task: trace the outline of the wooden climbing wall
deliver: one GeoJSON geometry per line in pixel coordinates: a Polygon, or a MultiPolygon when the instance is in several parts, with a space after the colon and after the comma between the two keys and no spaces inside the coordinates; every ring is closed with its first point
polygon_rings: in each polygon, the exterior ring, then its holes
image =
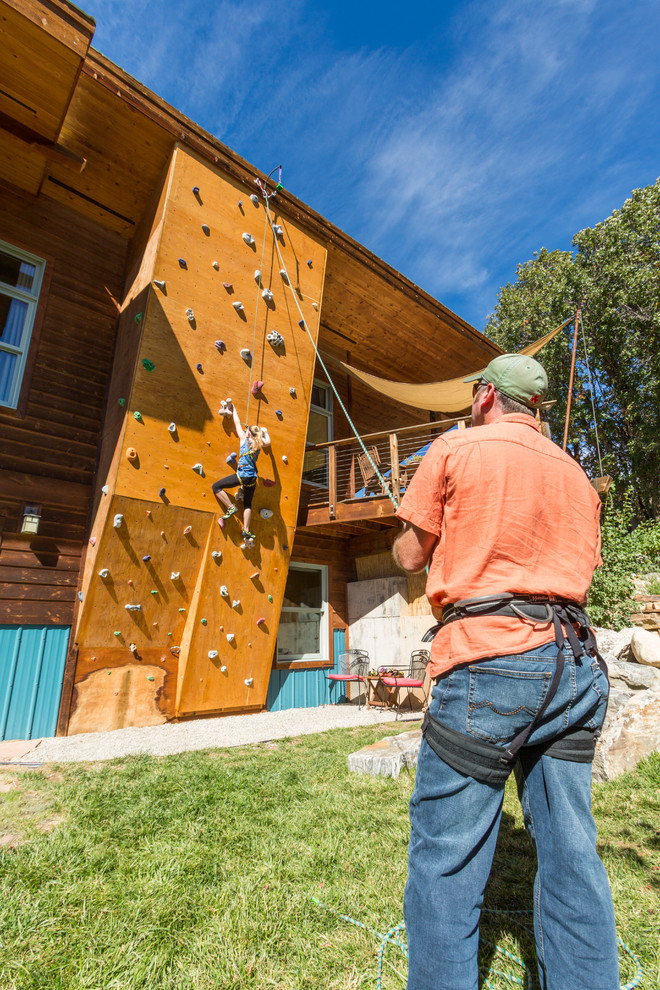
{"type": "Polygon", "coordinates": [[[109,417],[123,416],[119,434],[108,433],[94,521],[77,638],[79,653],[71,730],[91,731],[104,689],[118,724],[131,725],[133,717],[150,718],[143,679],[154,693],[153,719],[259,709],[264,707],[296,522],[317,339],[326,252],[322,244],[278,214],[276,197],[270,204],[274,233],[258,188],[236,184],[184,149],[176,147],[143,254],[134,267],[141,275],[128,290],[119,349],[124,366],[115,370],[109,396],[109,417]],[[261,452],[251,527],[257,538],[254,550],[242,549],[240,514],[219,526],[222,510],[210,489],[213,481],[235,470],[226,460],[239,444],[231,419],[218,416],[222,399],[232,398],[243,421],[269,428],[272,448],[261,452]],[[120,691],[106,671],[107,690],[98,672],[123,666],[132,672],[120,691]],[[284,345],[274,346],[265,339],[273,331],[283,336],[284,345]],[[250,389],[256,380],[265,383],[255,396],[250,389]],[[273,512],[267,520],[260,515],[261,508],[273,512]]]}

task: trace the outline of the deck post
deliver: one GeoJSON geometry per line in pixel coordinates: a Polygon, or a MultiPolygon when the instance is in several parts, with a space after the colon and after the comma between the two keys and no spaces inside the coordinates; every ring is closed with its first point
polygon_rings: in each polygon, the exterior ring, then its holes
{"type": "Polygon", "coordinates": [[[400,471],[398,445],[398,438],[396,432],[389,435],[391,472],[391,484],[393,497],[398,501],[400,494],[400,471]]]}
{"type": "Polygon", "coordinates": [[[336,448],[333,443],[328,449],[329,493],[328,507],[330,520],[335,518],[335,506],[337,499],[337,484],[336,461],[336,448]]]}

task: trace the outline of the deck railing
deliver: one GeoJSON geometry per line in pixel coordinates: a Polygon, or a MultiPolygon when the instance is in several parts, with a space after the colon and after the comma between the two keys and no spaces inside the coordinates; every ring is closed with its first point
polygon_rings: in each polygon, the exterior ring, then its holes
{"type": "Polygon", "coordinates": [[[415,473],[429,445],[440,435],[453,427],[464,428],[470,420],[469,416],[404,427],[395,431],[386,431],[365,435],[362,439],[383,480],[379,479],[358,441],[354,438],[350,438],[307,446],[302,480],[306,483],[305,500],[308,507],[328,505],[330,518],[334,518],[334,510],[337,503],[392,495],[398,502],[415,473]]]}

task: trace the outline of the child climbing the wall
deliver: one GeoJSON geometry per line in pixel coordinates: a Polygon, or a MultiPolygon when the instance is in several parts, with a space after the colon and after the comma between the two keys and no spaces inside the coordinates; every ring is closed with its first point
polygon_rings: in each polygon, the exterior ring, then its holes
{"type": "Polygon", "coordinates": [[[231,501],[225,490],[240,486],[244,506],[242,534],[245,546],[249,548],[253,546],[256,538],[250,530],[252,503],[258,477],[256,462],[262,448],[270,446],[271,440],[266,427],[248,426],[243,430],[239,415],[231,400],[227,399],[221,411],[226,415],[232,415],[234,423],[240,442],[237,472],[217,481],[212,486],[213,492],[227,510],[222,519],[227,520],[238,511],[237,505],[231,501]]]}

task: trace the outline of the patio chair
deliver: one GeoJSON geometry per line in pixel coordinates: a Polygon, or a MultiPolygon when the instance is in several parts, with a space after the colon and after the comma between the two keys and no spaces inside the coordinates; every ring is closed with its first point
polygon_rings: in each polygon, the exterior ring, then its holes
{"type": "Polygon", "coordinates": [[[330,683],[330,699],[332,700],[333,689],[336,683],[358,683],[358,709],[361,709],[361,685],[366,683],[365,679],[369,668],[369,657],[367,651],[358,649],[351,649],[339,654],[337,664],[338,670],[330,672],[327,676],[330,683]]]}
{"type": "Polygon", "coordinates": [[[389,688],[395,690],[397,706],[396,716],[397,720],[401,714],[401,688],[406,688],[411,712],[413,710],[411,692],[416,689],[421,689],[423,693],[422,711],[426,706],[428,701],[425,683],[426,667],[430,659],[430,652],[425,649],[417,649],[412,652],[408,669],[403,677],[385,675],[381,677],[382,682],[389,688]]]}

